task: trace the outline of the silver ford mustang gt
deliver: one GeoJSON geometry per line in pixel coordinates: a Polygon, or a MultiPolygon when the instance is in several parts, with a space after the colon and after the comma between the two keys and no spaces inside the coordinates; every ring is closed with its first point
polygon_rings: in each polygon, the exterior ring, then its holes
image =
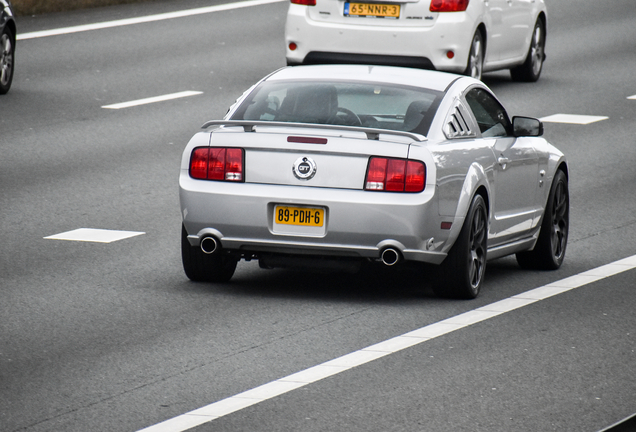
{"type": "Polygon", "coordinates": [[[190,141],[183,152],[179,184],[182,219],[182,258],[186,276],[195,281],[226,282],[232,277],[239,259],[258,259],[261,268],[308,267],[349,270],[374,261],[390,266],[408,262],[420,265],[424,279],[436,272],[434,290],[440,296],[474,299],[482,287],[487,260],[514,254],[523,268],[556,269],[562,264],[566,249],[569,221],[568,168],[564,155],[541,137],[544,128],[538,119],[510,116],[484,83],[469,77],[431,71],[381,66],[324,65],[288,67],[270,74],[244,93],[221,120],[208,121],[190,141]]]}

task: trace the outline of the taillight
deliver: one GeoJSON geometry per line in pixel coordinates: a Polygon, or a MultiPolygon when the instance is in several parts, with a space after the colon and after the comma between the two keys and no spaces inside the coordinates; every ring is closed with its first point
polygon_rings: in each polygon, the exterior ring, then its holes
{"type": "Polygon", "coordinates": [[[431,0],[430,9],[431,12],[459,12],[466,11],[470,0],[431,0]]]}
{"type": "Polygon", "coordinates": [[[372,157],[369,162],[365,184],[365,190],[380,191],[405,192],[420,192],[424,190],[426,177],[426,169],[424,163],[418,161],[390,158],[372,157]]]}
{"type": "Polygon", "coordinates": [[[194,149],[191,155],[190,162],[190,176],[196,179],[200,179],[224,181],[243,182],[243,176],[244,154],[243,149],[237,148],[226,148],[200,147],[194,149]]]}
{"type": "Polygon", "coordinates": [[[316,0],[291,0],[292,5],[293,4],[296,4],[310,6],[315,6],[316,4],[316,0]]]}
{"type": "Polygon", "coordinates": [[[407,171],[405,183],[405,192],[420,192],[425,189],[426,175],[426,168],[424,163],[415,161],[407,161],[407,171]]]}

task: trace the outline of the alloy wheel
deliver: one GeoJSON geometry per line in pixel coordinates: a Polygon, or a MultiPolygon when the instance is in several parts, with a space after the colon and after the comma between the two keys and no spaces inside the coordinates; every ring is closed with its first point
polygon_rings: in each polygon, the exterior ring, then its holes
{"type": "Polygon", "coordinates": [[[486,254],[484,249],[486,234],[486,218],[483,209],[479,209],[474,215],[469,242],[470,246],[470,259],[471,261],[469,269],[470,273],[470,283],[472,288],[476,289],[480,286],[484,271],[486,258],[486,254]]]}
{"type": "Polygon", "coordinates": [[[0,85],[7,86],[10,81],[12,72],[13,64],[13,51],[12,42],[7,33],[3,33],[0,39],[0,85]]]}
{"type": "Polygon", "coordinates": [[[544,57],[543,35],[541,26],[536,26],[534,31],[532,40],[531,45],[531,53],[533,74],[538,75],[541,70],[544,57]]]}
{"type": "Polygon", "coordinates": [[[555,192],[551,218],[552,218],[551,240],[552,252],[555,259],[560,260],[565,251],[567,242],[568,228],[568,196],[563,183],[559,183],[555,192]]]}

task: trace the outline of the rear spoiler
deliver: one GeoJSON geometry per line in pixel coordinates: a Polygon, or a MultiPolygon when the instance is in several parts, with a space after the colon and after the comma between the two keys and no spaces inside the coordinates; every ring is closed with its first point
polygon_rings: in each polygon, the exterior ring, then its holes
{"type": "Polygon", "coordinates": [[[315,129],[338,130],[354,132],[364,132],[369,140],[379,140],[379,135],[384,134],[402,136],[408,137],[418,142],[422,142],[427,140],[426,136],[412,132],[384,129],[371,128],[352,126],[305,123],[266,121],[238,120],[212,120],[205,123],[201,128],[206,129],[211,126],[242,126],[245,132],[255,132],[256,126],[273,127],[308,128],[315,129]]]}

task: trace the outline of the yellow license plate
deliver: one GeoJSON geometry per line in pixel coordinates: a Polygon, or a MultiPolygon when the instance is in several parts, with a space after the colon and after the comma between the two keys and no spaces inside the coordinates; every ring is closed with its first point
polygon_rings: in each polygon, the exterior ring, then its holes
{"type": "Polygon", "coordinates": [[[399,18],[400,12],[400,5],[394,4],[359,3],[352,3],[346,2],[344,8],[344,16],[367,16],[382,17],[399,18]]]}
{"type": "Polygon", "coordinates": [[[322,227],[324,223],[324,209],[320,208],[301,207],[275,206],[274,216],[275,222],[279,224],[303,226],[322,227]]]}

